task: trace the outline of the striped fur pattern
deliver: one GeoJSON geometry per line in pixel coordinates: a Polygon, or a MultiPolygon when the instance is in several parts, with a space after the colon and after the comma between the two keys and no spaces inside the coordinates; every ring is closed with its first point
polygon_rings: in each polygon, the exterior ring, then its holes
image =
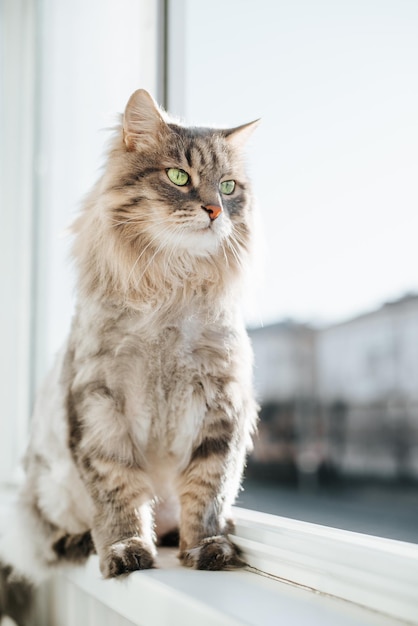
{"type": "Polygon", "coordinates": [[[3,564],[3,577],[26,584],[39,581],[52,568],[66,562],[81,562],[97,551],[103,577],[114,577],[135,570],[153,567],[158,542],[179,537],[180,560],[189,567],[215,570],[242,565],[238,550],[227,537],[231,527],[231,508],[238,491],[246,455],[255,426],[257,409],[252,390],[252,353],[239,311],[239,295],[251,251],[252,197],[241,154],[254,123],[230,130],[187,127],[169,119],[143,89],[131,97],[111,145],[106,167],[74,225],[74,257],[78,274],[78,302],[69,338],[41,392],[35,410],[32,437],[26,457],[26,483],[7,533],[0,541],[0,560],[3,564]],[[179,168],[190,176],[187,185],[175,185],[166,174],[169,168],[179,168]],[[219,183],[226,180],[236,181],[234,193],[222,194],[219,183]],[[218,207],[216,219],[206,207],[218,207]]]}

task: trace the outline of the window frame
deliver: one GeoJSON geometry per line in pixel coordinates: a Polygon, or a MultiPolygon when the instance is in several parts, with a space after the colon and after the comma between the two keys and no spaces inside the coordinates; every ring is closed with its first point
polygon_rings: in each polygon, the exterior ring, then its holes
{"type": "MultiPolygon", "coordinates": [[[[243,549],[251,576],[272,578],[279,585],[288,584],[297,586],[307,593],[316,593],[346,601],[363,608],[366,621],[373,623],[376,615],[415,624],[418,613],[418,546],[354,533],[235,508],[237,524],[232,539],[243,549]]],[[[35,44],[38,26],[34,0],[10,0],[8,6],[14,6],[13,21],[13,37],[21,47],[17,57],[22,80],[16,101],[21,101],[23,107],[14,111],[10,128],[15,128],[24,121],[24,131],[18,135],[21,152],[20,185],[11,179],[5,189],[6,206],[12,201],[11,186],[21,190],[14,212],[8,212],[8,221],[3,236],[11,238],[12,246],[0,246],[3,261],[10,270],[15,286],[8,295],[10,302],[9,320],[14,319],[12,331],[18,338],[17,346],[8,343],[10,353],[2,363],[13,363],[13,383],[10,388],[11,394],[2,405],[8,414],[16,413],[16,420],[6,420],[1,440],[1,483],[14,483],[17,464],[26,441],[31,391],[35,377],[34,364],[39,361],[38,349],[30,337],[44,327],[45,321],[40,314],[31,316],[35,288],[39,288],[39,232],[35,224],[37,206],[33,191],[42,183],[33,168],[36,145],[35,124],[38,104],[34,84],[37,60],[35,44]],[[13,264],[13,248],[24,253],[18,264],[13,264]],[[24,221],[23,230],[17,227],[24,221]]],[[[201,605],[192,592],[181,596],[169,581],[179,575],[177,569],[134,573],[129,578],[129,584],[100,580],[97,558],[93,557],[85,568],[69,569],[62,578],[135,623],[159,625],[164,623],[171,610],[182,616],[187,615],[190,625],[198,614],[200,624],[239,624],[238,618],[205,604],[205,621],[201,621],[201,605]],[[148,602],[150,612],[148,618],[141,613],[141,601],[148,602]],[[160,608],[164,600],[165,614],[160,608]]],[[[160,100],[171,103],[166,91],[169,82],[166,78],[159,82],[160,100]]],[[[159,0],[165,20],[173,3],[159,0]]],[[[5,123],[6,110],[1,110],[2,128],[5,123]]],[[[164,41],[167,46],[167,21],[164,25],[164,41]]],[[[240,573],[230,573],[228,580],[233,581],[240,573]]],[[[11,132],[7,137],[9,144],[16,139],[11,132]]],[[[49,215],[47,211],[41,217],[45,221],[49,215]]],[[[202,575],[195,571],[196,580],[202,575]]],[[[167,62],[166,46],[163,56],[167,62]]]]}
{"type": "Polygon", "coordinates": [[[235,508],[236,529],[231,538],[243,550],[247,568],[231,572],[199,572],[180,566],[174,549],[163,548],[160,552],[159,569],[131,573],[123,586],[116,580],[104,581],[100,579],[97,557],[91,557],[86,567],[70,569],[57,582],[61,598],[67,594],[68,602],[76,602],[75,588],[85,593],[102,607],[138,626],[162,626],[168,623],[199,624],[203,626],[236,626],[240,624],[268,625],[276,623],[278,613],[283,622],[311,626],[319,616],[324,626],[347,622],[352,624],[391,626],[401,623],[417,624],[418,607],[417,587],[418,579],[418,547],[398,541],[382,539],[246,510],[235,508]],[[300,613],[300,607],[307,604],[310,611],[300,613]],[[244,588],[248,598],[242,595],[244,588]]]}
{"type": "Polygon", "coordinates": [[[34,321],[33,307],[36,272],[35,175],[34,170],[36,138],[36,67],[37,63],[36,46],[37,24],[35,3],[31,0],[5,0],[1,6],[1,65],[0,76],[3,98],[0,107],[0,125],[2,140],[0,149],[1,175],[1,204],[4,209],[0,246],[0,263],[7,277],[2,284],[4,303],[1,308],[0,341],[2,348],[0,363],[0,373],[3,383],[0,390],[0,402],[4,416],[0,422],[0,484],[15,484],[19,473],[19,461],[25,449],[33,392],[34,321]]]}
{"type": "MultiPolygon", "coordinates": [[[[62,236],[65,227],[73,220],[80,197],[74,201],[73,214],[65,214],[51,181],[57,173],[56,167],[57,157],[51,125],[62,113],[63,125],[72,112],[69,104],[64,111],[58,110],[57,95],[52,84],[50,63],[56,55],[54,35],[54,17],[63,7],[51,0],[4,0],[1,4],[1,22],[0,75],[2,98],[0,105],[0,132],[2,139],[0,147],[1,177],[0,196],[3,224],[0,234],[0,265],[4,269],[2,319],[0,326],[0,375],[4,383],[0,387],[0,402],[4,417],[0,421],[0,485],[18,485],[21,473],[20,464],[26,448],[35,395],[52,364],[52,355],[57,351],[56,338],[71,317],[71,294],[65,297],[66,312],[57,316],[57,303],[63,295],[55,292],[60,283],[72,280],[67,241],[62,236]],[[60,280],[50,275],[58,268],[63,273],[60,280]]],[[[160,101],[165,101],[165,0],[131,0],[131,7],[135,2],[135,16],[141,15],[141,23],[131,22],[131,28],[137,28],[140,35],[136,46],[139,58],[130,62],[143,86],[150,89],[160,101]]],[[[114,124],[114,119],[104,119],[97,126],[114,124]]],[[[98,163],[94,162],[91,173],[94,178],[98,163]]],[[[112,11],[112,3],[107,3],[105,10],[112,11]]]]}

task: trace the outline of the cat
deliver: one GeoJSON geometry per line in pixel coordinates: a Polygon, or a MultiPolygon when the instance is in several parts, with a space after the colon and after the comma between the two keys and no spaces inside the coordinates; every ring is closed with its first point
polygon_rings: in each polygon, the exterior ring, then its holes
{"type": "Polygon", "coordinates": [[[112,142],[102,177],[93,189],[73,227],[73,255],[77,272],[78,298],[69,338],[41,391],[35,407],[30,444],[24,462],[26,477],[11,523],[0,540],[0,613],[9,614],[19,623],[24,623],[27,598],[33,586],[60,564],[83,562],[96,551],[104,579],[155,566],[156,545],[177,537],[181,563],[199,569],[216,570],[243,566],[242,556],[227,534],[232,530],[231,509],[239,490],[245,461],[256,426],[258,409],[252,387],[252,353],[239,308],[241,289],[252,250],[253,197],[243,162],[244,145],[258,121],[231,129],[189,127],[171,119],[145,90],[137,90],[130,98],[112,142]]]}

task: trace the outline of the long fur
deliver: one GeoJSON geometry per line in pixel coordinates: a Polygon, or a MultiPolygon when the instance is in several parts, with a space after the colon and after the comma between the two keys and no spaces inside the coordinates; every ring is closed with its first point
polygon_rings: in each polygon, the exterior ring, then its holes
{"type": "Polygon", "coordinates": [[[22,596],[53,569],[66,563],[82,563],[94,550],[98,553],[103,576],[112,577],[153,566],[157,542],[179,535],[180,558],[184,564],[201,569],[220,569],[242,565],[238,549],[229,541],[231,507],[236,497],[258,410],[252,392],[252,353],[239,311],[240,293],[252,247],[252,196],[243,165],[242,149],[252,125],[226,130],[187,127],[170,121],[147,93],[139,89],[131,98],[111,144],[105,170],[75,223],[73,253],[78,275],[78,301],[70,335],[40,393],[35,409],[31,440],[25,460],[26,479],[12,520],[0,540],[0,612],[11,614],[21,624],[25,624],[22,596]],[[166,170],[178,167],[189,174],[189,183],[181,188],[170,181],[166,170]],[[230,195],[221,194],[220,181],[235,180],[235,191],[230,195]],[[220,215],[214,219],[207,207],[219,206],[220,215]]]}

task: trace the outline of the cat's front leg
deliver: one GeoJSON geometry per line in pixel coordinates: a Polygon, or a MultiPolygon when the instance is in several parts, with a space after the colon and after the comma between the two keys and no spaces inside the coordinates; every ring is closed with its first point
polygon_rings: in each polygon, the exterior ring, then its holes
{"type": "Polygon", "coordinates": [[[81,477],[92,501],[94,513],[92,528],[92,537],[99,557],[101,572],[105,578],[115,577],[135,570],[152,568],[156,551],[153,533],[152,492],[148,476],[140,464],[123,411],[123,404],[117,393],[102,384],[90,383],[69,396],[70,445],[81,477]]]}
{"type": "Polygon", "coordinates": [[[188,466],[181,477],[180,490],[181,513],[180,530],[180,558],[184,564],[198,569],[211,570],[218,570],[239,567],[245,565],[240,556],[240,550],[227,538],[232,526],[230,519],[230,508],[235,499],[239,486],[245,458],[245,447],[239,434],[235,432],[233,422],[214,412],[207,416],[207,426],[193,452],[188,466]]]}
{"type": "MultiPolygon", "coordinates": [[[[153,568],[156,551],[152,533],[152,512],[150,503],[146,502],[132,509],[132,502],[126,502],[112,498],[108,506],[102,502],[98,508],[95,516],[92,534],[99,557],[101,574],[106,578],[116,577],[137,570],[153,568]]],[[[132,494],[132,499],[137,499],[137,494],[132,494]]]]}

